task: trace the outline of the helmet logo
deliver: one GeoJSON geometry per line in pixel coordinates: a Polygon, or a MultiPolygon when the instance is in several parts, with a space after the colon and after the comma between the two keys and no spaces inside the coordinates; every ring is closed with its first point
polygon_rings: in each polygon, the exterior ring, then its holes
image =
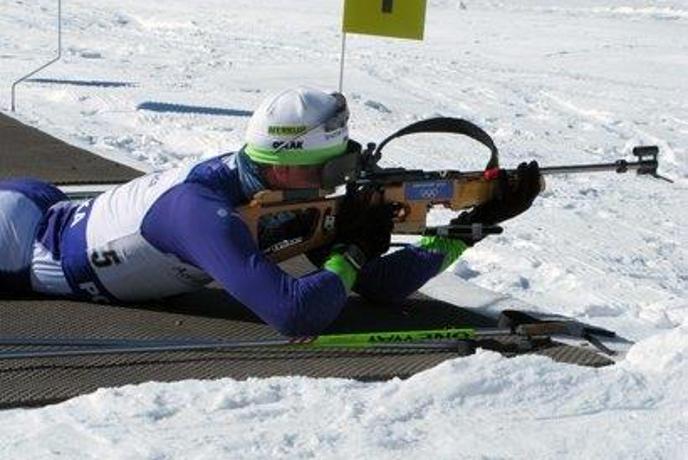
{"type": "Polygon", "coordinates": [[[273,144],[273,148],[275,149],[286,150],[299,150],[303,149],[303,141],[297,140],[293,140],[295,141],[283,142],[274,142],[273,144]]]}
{"type": "Polygon", "coordinates": [[[268,126],[268,134],[276,136],[293,136],[305,133],[308,129],[307,126],[268,126]]]}

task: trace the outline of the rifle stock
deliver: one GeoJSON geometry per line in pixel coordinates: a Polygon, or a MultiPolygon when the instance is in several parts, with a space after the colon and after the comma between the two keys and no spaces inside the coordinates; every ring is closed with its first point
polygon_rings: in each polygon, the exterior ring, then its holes
{"type": "Polygon", "coordinates": [[[334,222],[342,197],[334,197],[328,198],[324,190],[318,191],[318,197],[300,201],[290,201],[282,191],[268,191],[259,192],[248,205],[240,207],[238,211],[244,221],[247,225],[255,241],[261,246],[259,230],[264,219],[279,213],[310,212],[314,217],[310,228],[306,234],[294,239],[281,241],[269,246],[260,248],[274,261],[280,262],[324,246],[332,242],[335,235],[335,229],[334,222]]]}

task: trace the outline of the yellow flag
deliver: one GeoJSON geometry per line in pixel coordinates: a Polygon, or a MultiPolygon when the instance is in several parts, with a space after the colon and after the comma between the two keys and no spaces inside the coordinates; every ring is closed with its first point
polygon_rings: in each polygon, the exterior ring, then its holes
{"type": "Polygon", "coordinates": [[[426,0],[345,0],[343,28],[343,32],[423,40],[424,31],[426,6],[426,0]]]}

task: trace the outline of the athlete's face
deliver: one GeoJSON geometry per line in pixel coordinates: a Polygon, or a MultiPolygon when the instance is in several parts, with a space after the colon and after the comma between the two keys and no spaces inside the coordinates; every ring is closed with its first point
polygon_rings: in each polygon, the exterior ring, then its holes
{"type": "Polygon", "coordinates": [[[321,187],[321,180],[322,166],[287,166],[265,165],[261,167],[261,174],[263,179],[268,187],[273,190],[290,189],[316,189],[321,187]]]}

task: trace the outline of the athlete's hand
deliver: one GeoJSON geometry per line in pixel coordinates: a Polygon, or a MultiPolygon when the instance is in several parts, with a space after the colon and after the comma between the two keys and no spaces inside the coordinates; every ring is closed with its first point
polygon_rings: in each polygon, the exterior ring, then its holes
{"type": "Polygon", "coordinates": [[[369,205],[363,200],[353,198],[344,200],[337,216],[337,232],[335,240],[337,244],[354,245],[364,254],[367,261],[386,253],[389,249],[395,209],[392,204],[369,205]]]}
{"type": "Polygon", "coordinates": [[[541,190],[541,176],[539,166],[535,160],[527,164],[522,162],[517,169],[517,181],[509,182],[506,171],[500,170],[498,179],[499,183],[497,196],[492,200],[482,205],[477,206],[471,211],[463,214],[457,218],[457,223],[466,224],[480,223],[486,225],[494,225],[517,216],[530,208],[534,200],[541,190]]]}

